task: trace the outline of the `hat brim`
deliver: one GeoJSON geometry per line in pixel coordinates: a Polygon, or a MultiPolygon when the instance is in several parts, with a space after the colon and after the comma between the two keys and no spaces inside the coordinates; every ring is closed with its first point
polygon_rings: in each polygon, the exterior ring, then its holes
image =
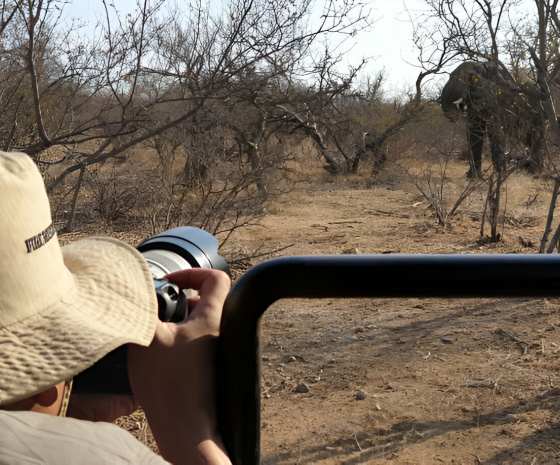
{"type": "Polygon", "coordinates": [[[83,371],[112,350],[126,343],[134,343],[146,346],[150,344],[154,334],[157,318],[157,301],[153,286],[153,280],[146,262],[138,251],[125,243],[109,238],[90,238],[80,240],[61,248],[65,264],[73,276],[73,283],[66,295],[53,305],[34,315],[0,330],[0,370],[3,378],[0,382],[0,405],[10,403],[42,391],[83,371]]]}

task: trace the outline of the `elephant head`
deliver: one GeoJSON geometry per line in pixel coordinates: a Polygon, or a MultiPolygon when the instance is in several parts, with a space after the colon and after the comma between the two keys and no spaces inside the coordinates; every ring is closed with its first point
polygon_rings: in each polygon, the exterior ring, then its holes
{"type": "Polygon", "coordinates": [[[492,62],[479,63],[473,62],[464,62],[451,73],[448,81],[442,91],[440,102],[444,113],[449,119],[456,121],[460,115],[476,112],[485,119],[487,113],[495,113],[509,106],[514,98],[514,93],[511,89],[515,87],[515,82],[508,73],[501,70],[499,66],[492,62]]]}
{"type": "Polygon", "coordinates": [[[533,89],[534,85],[518,86],[507,70],[493,62],[478,63],[474,62],[464,62],[453,71],[442,91],[440,100],[443,112],[450,119],[454,121],[463,114],[468,121],[467,134],[471,166],[470,175],[481,172],[481,158],[484,136],[488,134],[494,167],[500,171],[504,171],[506,146],[516,139],[530,149],[529,162],[538,169],[542,166],[541,144],[544,137],[544,117],[540,107],[537,90],[533,89]]]}
{"type": "Polygon", "coordinates": [[[464,62],[450,74],[449,78],[442,91],[440,101],[444,115],[453,121],[458,119],[460,115],[466,112],[469,106],[467,101],[469,93],[468,90],[469,81],[474,74],[478,64],[470,62],[464,62]]]}

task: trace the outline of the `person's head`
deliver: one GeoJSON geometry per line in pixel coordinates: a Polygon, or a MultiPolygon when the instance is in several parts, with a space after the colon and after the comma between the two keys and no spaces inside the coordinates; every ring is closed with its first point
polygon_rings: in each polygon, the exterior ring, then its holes
{"type": "Polygon", "coordinates": [[[117,347],[127,343],[147,345],[151,342],[157,319],[157,305],[151,274],[143,257],[132,247],[119,241],[106,238],[87,238],[63,247],[59,246],[56,230],[51,218],[49,203],[42,178],[33,161],[26,154],[0,152],[0,407],[47,392],[51,388],[61,385],[117,347]]]}

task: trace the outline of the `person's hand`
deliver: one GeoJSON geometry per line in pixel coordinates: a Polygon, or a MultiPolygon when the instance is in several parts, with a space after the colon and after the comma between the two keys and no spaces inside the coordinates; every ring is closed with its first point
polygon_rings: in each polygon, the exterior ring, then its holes
{"type": "Polygon", "coordinates": [[[130,383],[136,399],[145,411],[150,426],[163,457],[175,464],[199,462],[204,463],[229,463],[218,433],[216,423],[214,373],[215,367],[215,352],[223,305],[230,286],[229,277],[223,272],[207,269],[191,269],[170,274],[166,278],[183,289],[193,289],[199,292],[199,296],[189,300],[189,313],[187,319],[180,323],[158,323],[153,341],[148,348],[130,344],[128,350],[128,369],[130,383]]]}

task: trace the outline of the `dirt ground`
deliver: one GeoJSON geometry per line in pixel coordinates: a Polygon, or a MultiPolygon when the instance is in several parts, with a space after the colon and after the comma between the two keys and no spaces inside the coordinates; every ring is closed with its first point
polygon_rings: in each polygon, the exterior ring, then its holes
{"type": "MultiPolygon", "coordinates": [[[[262,437],[260,454],[264,464],[326,463],[417,464],[444,463],[486,464],[497,463],[560,463],[560,300],[487,299],[483,300],[396,299],[348,300],[279,301],[263,317],[262,437]]],[[[225,256],[277,250],[271,256],[358,253],[362,254],[433,253],[537,253],[553,188],[550,182],[520,173],[508,179],[502,195],[501,242],[493,244],[480,238],[480,226],[486,189],[483,185],[464,202],[446,230],[435,222],[434,212],[403,169],[388,164],[379,174],[354,179],[334,178],[319,168],[289,193],[272,203],[262,224],[237,232],[223,252],[225,256]]],[[[467,161],[455,161],[446,168],[450,180],[445,185],[446,203],[451,206],[466,183],[467,161]]],[[[154,443],[141,412],[119,423],[153,448],[154,443]]],[[[105,226],[97,233],[112,235],[135,245],[141,238],[124,229],[111,231],[105,226]]],[[[62,243],[79,238],[83,233],[62,236],[62,243]]],[[[418,173],[428,172],[416,163],[418,173]]],[[[427,184],[429,177],[415,179],[427,184]]],[[[251,260],[252,266],[265,258],[251,260]]],[[[236,276],[243,271],[235,266],[236,276]]]]}
{"type": "MultiPolygon", "coordinates": [[[[419,299],[279,301],[263,317],[262,437],[261,454],[263,464],[287,463],[560,463],[560,384],[558,352],[560,348],[560,301],[515,299],[453,300],[419,299]]],[[[551,191],[550,183],[521,174],[509,180],[505,190],[503,241],[494,245],[480,240],[480,221],[484,189],[470,196],[445,232],[434,220],[433,210],[413,186],[393,170],[386,170],[370,182],[346,180],[303,184],[273,205],[261,226],[251,228],[238,235],[234,244],[249,251],[262,245],[269,250],[283,249],[278,255],[362,253],[536,253],[544,227],[551,191]]],[[[456,181],[464,179],[466,164],[457,162],[456,181]]]]}

